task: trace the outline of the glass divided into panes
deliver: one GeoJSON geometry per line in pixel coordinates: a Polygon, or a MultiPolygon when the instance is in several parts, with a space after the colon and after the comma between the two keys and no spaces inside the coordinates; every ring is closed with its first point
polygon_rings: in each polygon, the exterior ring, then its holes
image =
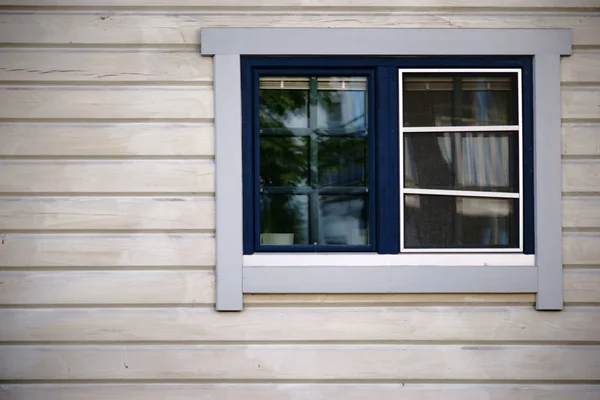
{"type": "Polygon", "coordinates": [[[519,171],[518,148],[518,132],[418,132],[404,133],[403,165],[404,169],[404,188],[420,188],[462,190],[508,192],[518,191],[518,175],[519,171]]]}
{"type": "Polygon", "coordinates": [[[259,97],[258,134],[259,160],[257,164],[259,176],[260,205],[259,228],[261,234],[260,245],[291,245],[359,246],[369,244],[369,228],[368,209],[373,196],[368,193],[369,177],[369,152],[367,82],[367,77],[303,76],[265,76],[259,78],[259,97]]]}
{"type": "Polygon", "coordinates": [[[417,195],[405,195],[404,202],[404,243],[406,248],[447,248],[474,247],[488,248],[501,247],[505,248],[518,247],[518,221],[515,217],[518,206],[516,199],[439,196],[417,195]]]}
{"type": "Polygon", "coordinates": [[[402,112],[400,128],[401,142],[401,205],[403,234],[401,250],[422,249],[437,251],[457,249],[505,249],[509,251],[522,248],[522,208],[523,169],[521,165],[522,135],[520,70],[400,70],[402,112]]]}
{"type": "Polygon", "coordinates": [[[495,74],[475,73],[412,73],[404,74],[403,85],[403,127],[455,126],[484,126],[515,125],[519,124],[518,103],[518,77],[516,73],[499,73],[495,74]]]}

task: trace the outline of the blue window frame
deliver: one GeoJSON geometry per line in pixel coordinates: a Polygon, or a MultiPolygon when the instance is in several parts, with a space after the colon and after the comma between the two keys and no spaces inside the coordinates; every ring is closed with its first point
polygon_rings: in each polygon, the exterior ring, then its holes
{"type": "MultiPolygon", "coordinates": [[[[241,58],[243,175],[243,254],[259,252],[375,252],[381,254],[394,254],[412,250],[452,252],[477,248],[481,251],[504,250],[527,254],[534,254],[533,119],[532,57],[271,57],[245,56],[241,58]],[[452,76],[460,76],[444,84],[456,85],[465,70],[520,71],[519,112],[518,123],[522,140],[510,142],[510,146],[518,156],[515,162],[520,184],[517,191],[520,201],[513,201],[511,221],[518,227],[509,244],[490,246],[485,244],[446,246],[426,245],[406,246],[405,238],[407,230],[401,228],[408,213],[401,210],[401,194],[406,175],[400,176],[405,162],[406,144],[400,142],[400,138],[419,133],[404,132],[407,125],[400,126],[401,89],[406,82],[400,82],[399,71],[407,73],[434,69],[445,71],[444,83],[452,76]],[[356,187],[331,188],[319,185],[317,136],[321,137],[327,133],[315,133],[317,109],[315,105],[319,94],[319,81],[333,77],[361,78],[366,84],[365,118],[366,128],[364,132],[352,133],[357,137],[365,137],[367,181],[356,187]],[[293,188],[285,186],[270,186],[261,181],[261,144],[272,140],[261,124],[261,86],[270,80],[279,80],[283,89],[285,79],[302,87],[307,96],[306,129],[294,133],[288,144],[295,140],[302,140],[306,150],[302,150],[303,165],[300,169],[310,175],[309,184],[305,182],[293,188]],[[356,198],[361,191],[366,203],[364,207],[368,216],[360,227],[368,238],[359,243],[337,243],[333,240],[322,242],[314,238],[323,236],[315,229],[307,228],[301,243],[270,244],[261,240],[267,220],[261,217],[261,207],[273,193],[284,193],[288,196],[307,199],[295,201],[307,209],[305,220],[319,218],[320,199],[329,194],[356,198]]],[[[434,199],[437,195],[410,194],[412,199],[434,199]]],[[[476,141],[499,132],[489,132],[470,139],[476,141]]],[[[459,146],[448,146],[447,158],[452,156],[459,146]]],[[[472,201],[463,207],[475,208],[472,201]]],[[[475,193],[469,200],[482,198],[475,193]]],[[[455,106],[454,117],[461,111],[455,106]]],[[[445,140],[440,134],[437,140],[445,140]]],[[[420,81],[412,84],[424,84],[420,81]]]]}

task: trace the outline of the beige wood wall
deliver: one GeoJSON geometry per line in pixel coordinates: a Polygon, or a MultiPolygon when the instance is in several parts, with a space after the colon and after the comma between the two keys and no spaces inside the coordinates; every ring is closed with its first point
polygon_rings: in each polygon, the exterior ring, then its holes
{"type": "Polygon", "coordinates": [[[234,400],[316,399],[497,400],[600,400],[600,0],[11,0],[0,0],[0,400],[234,400]],[[565,312],[534,312],[533,295],[247,295],[243,313],[218,313],[213,310],[214,227],[212,59],[199,56],[199,29],[210,26],[399,27],[560,27],[573,29],[574,54],[562,61],[565,312]]]}

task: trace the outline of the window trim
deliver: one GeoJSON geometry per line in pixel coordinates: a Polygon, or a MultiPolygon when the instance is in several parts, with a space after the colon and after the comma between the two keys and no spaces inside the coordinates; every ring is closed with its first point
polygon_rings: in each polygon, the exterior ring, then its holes
{"type": "Polygon", "coordinates": [[[215,113],[216,210],[216,310],[237,311],[243,309],[243,293],[536,293],[536,309],[541,310],[558,310],[563,309],[561,192],[560,55],[571,55],[571,31],[563,29],[347,29],[297,28],[204,28],[202,32],[202,55],[214,55],[215,113]],[[525,55],[534,57],[534,111],[535,249],[535,266],[434,266],[428,265],[328,266],[309,265],[298,267],[272,266],[277,264],[244,267],[242,221],[243,214],[241,125],[247,115],[242,115],[240,55],[295,55],[386,55],[390,56],[413,55],[486,55],[490,56],[525,55]],[[538,134],[544,134],[543,140],[535,140],[538,134]]]}

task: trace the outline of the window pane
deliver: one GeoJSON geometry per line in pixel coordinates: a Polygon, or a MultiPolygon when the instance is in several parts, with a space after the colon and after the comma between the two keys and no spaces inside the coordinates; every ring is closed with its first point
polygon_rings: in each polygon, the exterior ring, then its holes
{"type": "Polygon", "coordinates": [[[517,73],[484,74],[448,73],[444,74],[422,73],[404,73],[403,86],[403,126],[408,127],[449,126],[479,126],[502,125],[518,125],[518,104],[517,73]]]}
{"type": "MultiPolygon", "coordinates": [[[[299,88],[295,89],[282,89],[259,89],[259,119],[261,128],[276,129],[284,129],[304,128],[308,128],[308,90],[299,88]]],[[[262,88],[271,81],[264,82],[262,77],[260,84],[262,88]]],[[[278,78],[282,80],[287,78],[278,78]]]]}
{"type": "Polygon", "coordinates": [[[360,137],[320,137],[318,148],[318,162],[319,184],[323,186],[367,186],[367,138],[358,136],[360,137]]]}
{"type": "Polygon", "coordinates": [[[261,233],[260,242],[264,245],[279,245],[308,244],[309,234],[309,196],[303,195],[281,194],[263,194],[260,201],[261,213],[261,224],[260,222],[261,233]]]}
{"type": "Polygon", "coordinates": [[[293,137],[272,136],[260,135],[260,186],[300,186],[307,185],[309,180],[309,137],[293,137]]]}
{"type": "Polygon", "coordinates": [[[342,78],[332,77],[330,78],[319,78],[318,82],[317,103],[316,128],[323,131],[346,132],[366,131],[366,78],[342,78]]]}
{"type": "Polygon", "coordinates": [[[502,247],[518,247],[518,233],[517,201],[512,199],[414,195],[404,195],[404,242],[406,248],[431,247],[502,247]]]}
{"type": "Polygon", "coordinates": [[[320,216],[319,237],[318,243],[330,245],[364,245],[368,244],[368,199],[366,195],[319,195],[320,216]]]}
{"type": "Polygon", "coordinates": [[[404,133],[404,187],[413,188],[462,190],[476,190],[510,192],[518,192],[518,132],[480,132],[474,133],[453,132],[451,133],[404,133]]]}

